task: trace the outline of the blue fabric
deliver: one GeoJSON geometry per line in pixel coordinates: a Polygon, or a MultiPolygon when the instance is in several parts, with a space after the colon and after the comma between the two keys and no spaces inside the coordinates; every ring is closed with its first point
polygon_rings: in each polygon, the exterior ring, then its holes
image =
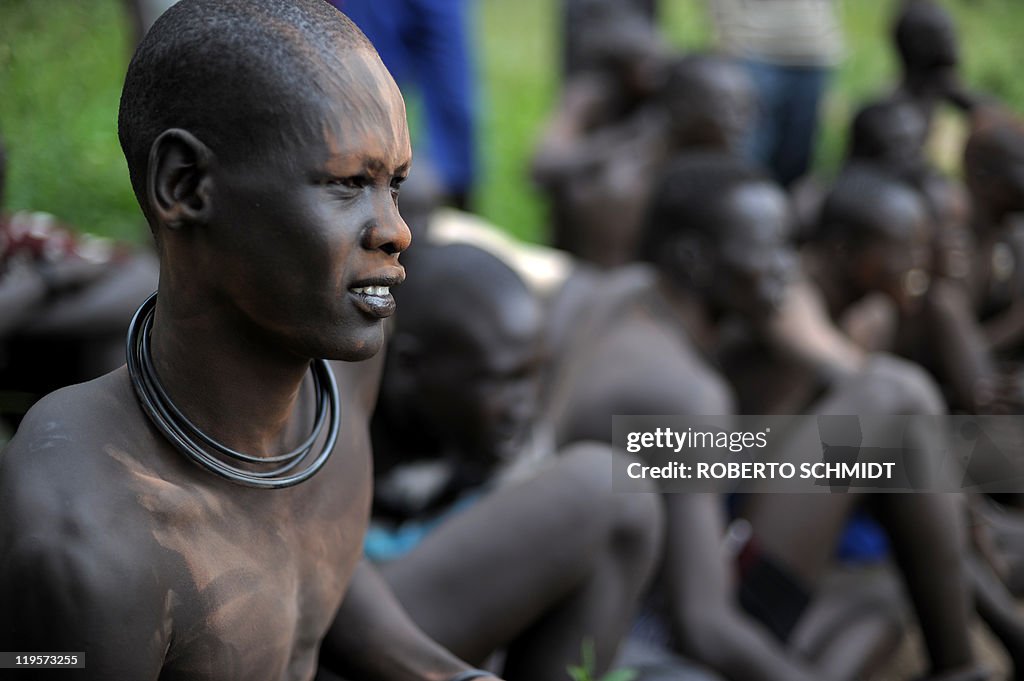
{"type": "MultiPolygon", "coordinates": [[[[836,549],[836,558],[842,562],[860,564],[881,561],[889,556],[889,542],[884,530],[870,514],[862,510],[856,510],[849,519],[836,549]]],[[[729,518],[735,518],[741,494],[731,494],[726,497],[726,507],[729,518]]]]}
{"type": "Polygon", "coordinates": [[[886,558],[889,552],[889,544],[885,532],[871,516],[864,512],[858,510],[849,520],[837,550],[837,556],[841,561],[849,563],[863,563],[880,561],[886,558]]]}
{"type": "Polygon", "coordinates": [[[474,504],[484,496],[482,492],[465,494],[445,510],[426,519],[411,519],[393,528],[372,520],[364,539],[364,555],[373,562],[385,562],[399,558],[412,551],[431,533],[450,518],[474,504]]]}
{"type": "Polygon", "coordinates": [[[818,124],[820,104],[830,76],[830,69],[823,67],[802,67],[786,66],[751,60],[742,60],[743,64],[752,78],[757,92],[759,107],[758,119],[746,142],[744,151],[746,158],[770,170],[780,184],[787,186],[807,172],[811,162],[818,124]]]}
{"type": "Polygon", "coordinates": [[[330,0],[333,4],[351,18],[373,43],[390,72],[404,92],[414,91],[422,100],[426,131],[426,146],[423,151],[450,193],[465,193],[470,189],[476,173],[475,142],[475,74],[470,52],[467,0],[330,0]]]}

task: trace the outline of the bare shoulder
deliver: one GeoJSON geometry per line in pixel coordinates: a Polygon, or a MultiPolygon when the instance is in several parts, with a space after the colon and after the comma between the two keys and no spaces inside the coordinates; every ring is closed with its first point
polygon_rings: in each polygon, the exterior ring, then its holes
{"type": "Polygon", "coordinates": [[[108,452],[113,446],[128,449],[123,439],[137,431],[116,374],[54,393],[31,410],[13,440],[0,456],[0,585],[0,649],[90,650],[89,668],[97,673],[109,664],[118,669],[133,669],[146,679],[162,658],[166,636],[158,635],[168,607],[165,588],[154,567],[162,559],[137,496],[132,491],[127,471],[108,452]]]}
{"type": "Polygon", "coordinates": [[[148,534],[150,515],[144,507],[137,480],[154,456],[156,447],[150,427],[135,404],[126,376],[115,372],[94,381],[60,390],[44,398],[30,411],[9,445],[0,454],[0,547],[32,546],[44,551],[50,548],[71,552],[81,557],[109,552],[124,564],[127,556],[139,556],[140,563],[148,559],[135,533],[148,534]]]}
{"type": "MultiPolygon", "coordinates": [[[[117,482],[116,475],[107,482],[98,476],[110,477],[109,462],[111,451],[116,449],[141,451],[152,448],[152,437],[144,416],[136,405],[127,376],[121,369],[96,380],[62,389],[45,397],[29,411],[11,442],[0,455],[0,487],[14,487],[13,492],[25,487],[25,492],[37,497],[45,491],[35,487],[44,487],[65,498],[74,497],[78,491],[86,491],[88,486],[111,487],[117,482]]],[[[8,495],[0,495],[0,499],[10,499],[8,495]]]]}
{"type": "Polygon", "coordinates": [[[19,533],[31,531],[36,526],[50,534],[71,531],[79,535],[87,531],[86,524],[95,523],[99,532],[110,534],[110,528],[122,523],[139,503],[132,477],[152,459],[156,448],[151,429],[135,403],[127,377],[121,370],[87,383],[65,388],[47,396],[30,410],[11,442],[0,454],[0,526],[14,523],[19,533]]]}

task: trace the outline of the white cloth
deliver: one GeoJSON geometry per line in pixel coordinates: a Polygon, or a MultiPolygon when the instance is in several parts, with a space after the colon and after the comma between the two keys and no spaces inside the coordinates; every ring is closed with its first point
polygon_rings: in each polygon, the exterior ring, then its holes
{"type": "Polygon", "coordinates": [[[790,66],[830,66],[836,64],[843,56],[845,48],[835,0],[708,0],[709,8],[717,33],[719,47],[728,55],[790,66]]]}

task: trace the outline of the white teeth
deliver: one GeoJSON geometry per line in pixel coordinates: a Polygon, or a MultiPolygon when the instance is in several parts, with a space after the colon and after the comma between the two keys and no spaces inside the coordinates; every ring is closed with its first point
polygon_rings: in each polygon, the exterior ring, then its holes
{"type": "Polygon", "coordinates": [[[388,286],[370,286],[366,287],[359,287],[351,289],[354,293],[363,294],[373,296],[384,296],[389,295],[390,291],[388,286]]]}

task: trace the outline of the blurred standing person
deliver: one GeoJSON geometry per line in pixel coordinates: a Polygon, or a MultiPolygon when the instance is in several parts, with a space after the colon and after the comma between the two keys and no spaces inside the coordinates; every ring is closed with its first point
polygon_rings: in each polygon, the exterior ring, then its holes
{"type": "Polygon", "coordinates": [[[463,210],[471,208],[473,187],[477,171],[476,146],[476,79],[474,57],[469,32],[469,2],[465,0],[328,0],[352,19],[373,43],[384,63],[406,95],[414,88],[421,101],[426,134],[425,153],[440,176],[448,202],[463,210]]]}
{"type": "Polygon", "coordinates": [[[779,183],[787,187],[806,172],[811,161],[817,129],[820,104],[833,68],[843,56],[844,46],[835,0],[707,0],[716,29],[719,48],[725,53],[741,61],[749,70],[758,90],[760,105],[759,119],[747,142],[746,152],[749,159],[766,167],[779,183]]]}

